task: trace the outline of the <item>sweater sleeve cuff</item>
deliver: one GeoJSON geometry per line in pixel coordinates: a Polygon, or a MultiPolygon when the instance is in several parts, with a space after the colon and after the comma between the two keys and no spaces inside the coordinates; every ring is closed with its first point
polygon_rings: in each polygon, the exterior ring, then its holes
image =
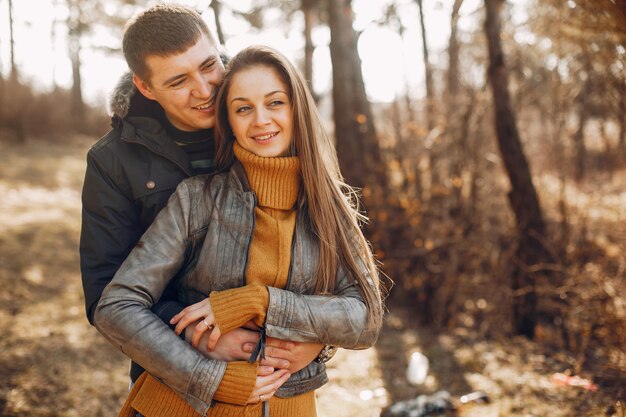
{"type": "Polygon", "coordinates": [[[219,386],[214,395],[214,399],[221,402],[242,406],[246,405],[252,391],[256,382],[258,364],[239,361],[236,361],[227,363],[227,368],[219,386]]]}
{"type": "Polygon", "coordinates": [[[266,312],[269,305],[269,293],[267,287],[257,283],[253,283],[242,287],[221,291],[215,291],[210,294],[211,307],[215,316],[216,322],[219,327],[222,334],[226,333],[234,329],[242,326],[250,320],[254,320],[255,324],[259,326],[263,326],[265,322],[266,312]]]}

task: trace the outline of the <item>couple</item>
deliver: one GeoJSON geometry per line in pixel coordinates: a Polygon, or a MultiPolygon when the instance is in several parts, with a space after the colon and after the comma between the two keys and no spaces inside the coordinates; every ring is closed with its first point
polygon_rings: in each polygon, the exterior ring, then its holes
{"type": "Polygon", "coordinates": [[[137,16],[125,30],[123,49],[139,94],[120,94],[114,128],[90,150],[83,194],[83,223],[81,235],[81,267],[89,320],[114,344],[135,361],[130,372],[134,385],[121,414],[151,416],[262,416],[316,416],[314,391],[327,381],[324,362],[330,347],[365,348],[375,343],[383,316],[377,270],[368,244],[358,226],[359,216],[341,179],[334,149],[324,130],[304,80],[292,64],[278,52],[266,47],[249,47],[235,56],[224,70],[214,39],[198,14],[180,5],[159,5],[137,16]]]}

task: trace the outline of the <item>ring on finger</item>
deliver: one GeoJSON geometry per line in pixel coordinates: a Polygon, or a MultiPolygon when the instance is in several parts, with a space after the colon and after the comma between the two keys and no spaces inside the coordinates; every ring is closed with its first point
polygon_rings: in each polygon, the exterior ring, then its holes
{"type": "Polygon", "coordinates": [[[259,397],[259,401],[262,402],[264,401],[264,394],[260,394],[259,397]]]}
{"type": "Polygon", "coordinates": [[[210,324],[206,321],[206,317],[203,321],[203,322],[208,329],[212,329],[214,326],[210,324]]]}

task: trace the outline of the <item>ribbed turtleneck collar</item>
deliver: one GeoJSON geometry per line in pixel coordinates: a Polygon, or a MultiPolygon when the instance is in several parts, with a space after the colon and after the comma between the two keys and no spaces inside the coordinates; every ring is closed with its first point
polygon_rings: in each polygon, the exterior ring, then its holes
{"type": "Polygon", "coordinates": [[[236,158],[241,162],[247,175],[249,184],[256,194],[259,206],[283,210],[290,210],[294,208],[298,196],[300,185],[300,161],[298,157],[264,157],[258,156],[248,151],[235,142],[234,145],[234,153],[236,158]]]}

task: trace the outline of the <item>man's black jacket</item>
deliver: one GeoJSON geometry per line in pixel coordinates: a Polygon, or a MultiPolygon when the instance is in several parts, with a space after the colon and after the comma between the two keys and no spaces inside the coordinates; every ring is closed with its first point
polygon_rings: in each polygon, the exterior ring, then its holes
{"type": "MultiPolygon", "coordinates": [[[[87,166],[82,195],[82,224],[80,240],[80,262],[88,322],[93,323],[93,313],[103,291],[138,240],[167,202],[179,182],[193,174],[187,155],[167,134],[161,123],[164,116],[162,108],[154,101],[149,100],[136,90],[129,74],[121,79],[111,97],[110,103],[113,128],[90,149],[87,155],[87,166]]],[[[166,321],[183,308],[166,294],[153,311],[166,321]]]]}

